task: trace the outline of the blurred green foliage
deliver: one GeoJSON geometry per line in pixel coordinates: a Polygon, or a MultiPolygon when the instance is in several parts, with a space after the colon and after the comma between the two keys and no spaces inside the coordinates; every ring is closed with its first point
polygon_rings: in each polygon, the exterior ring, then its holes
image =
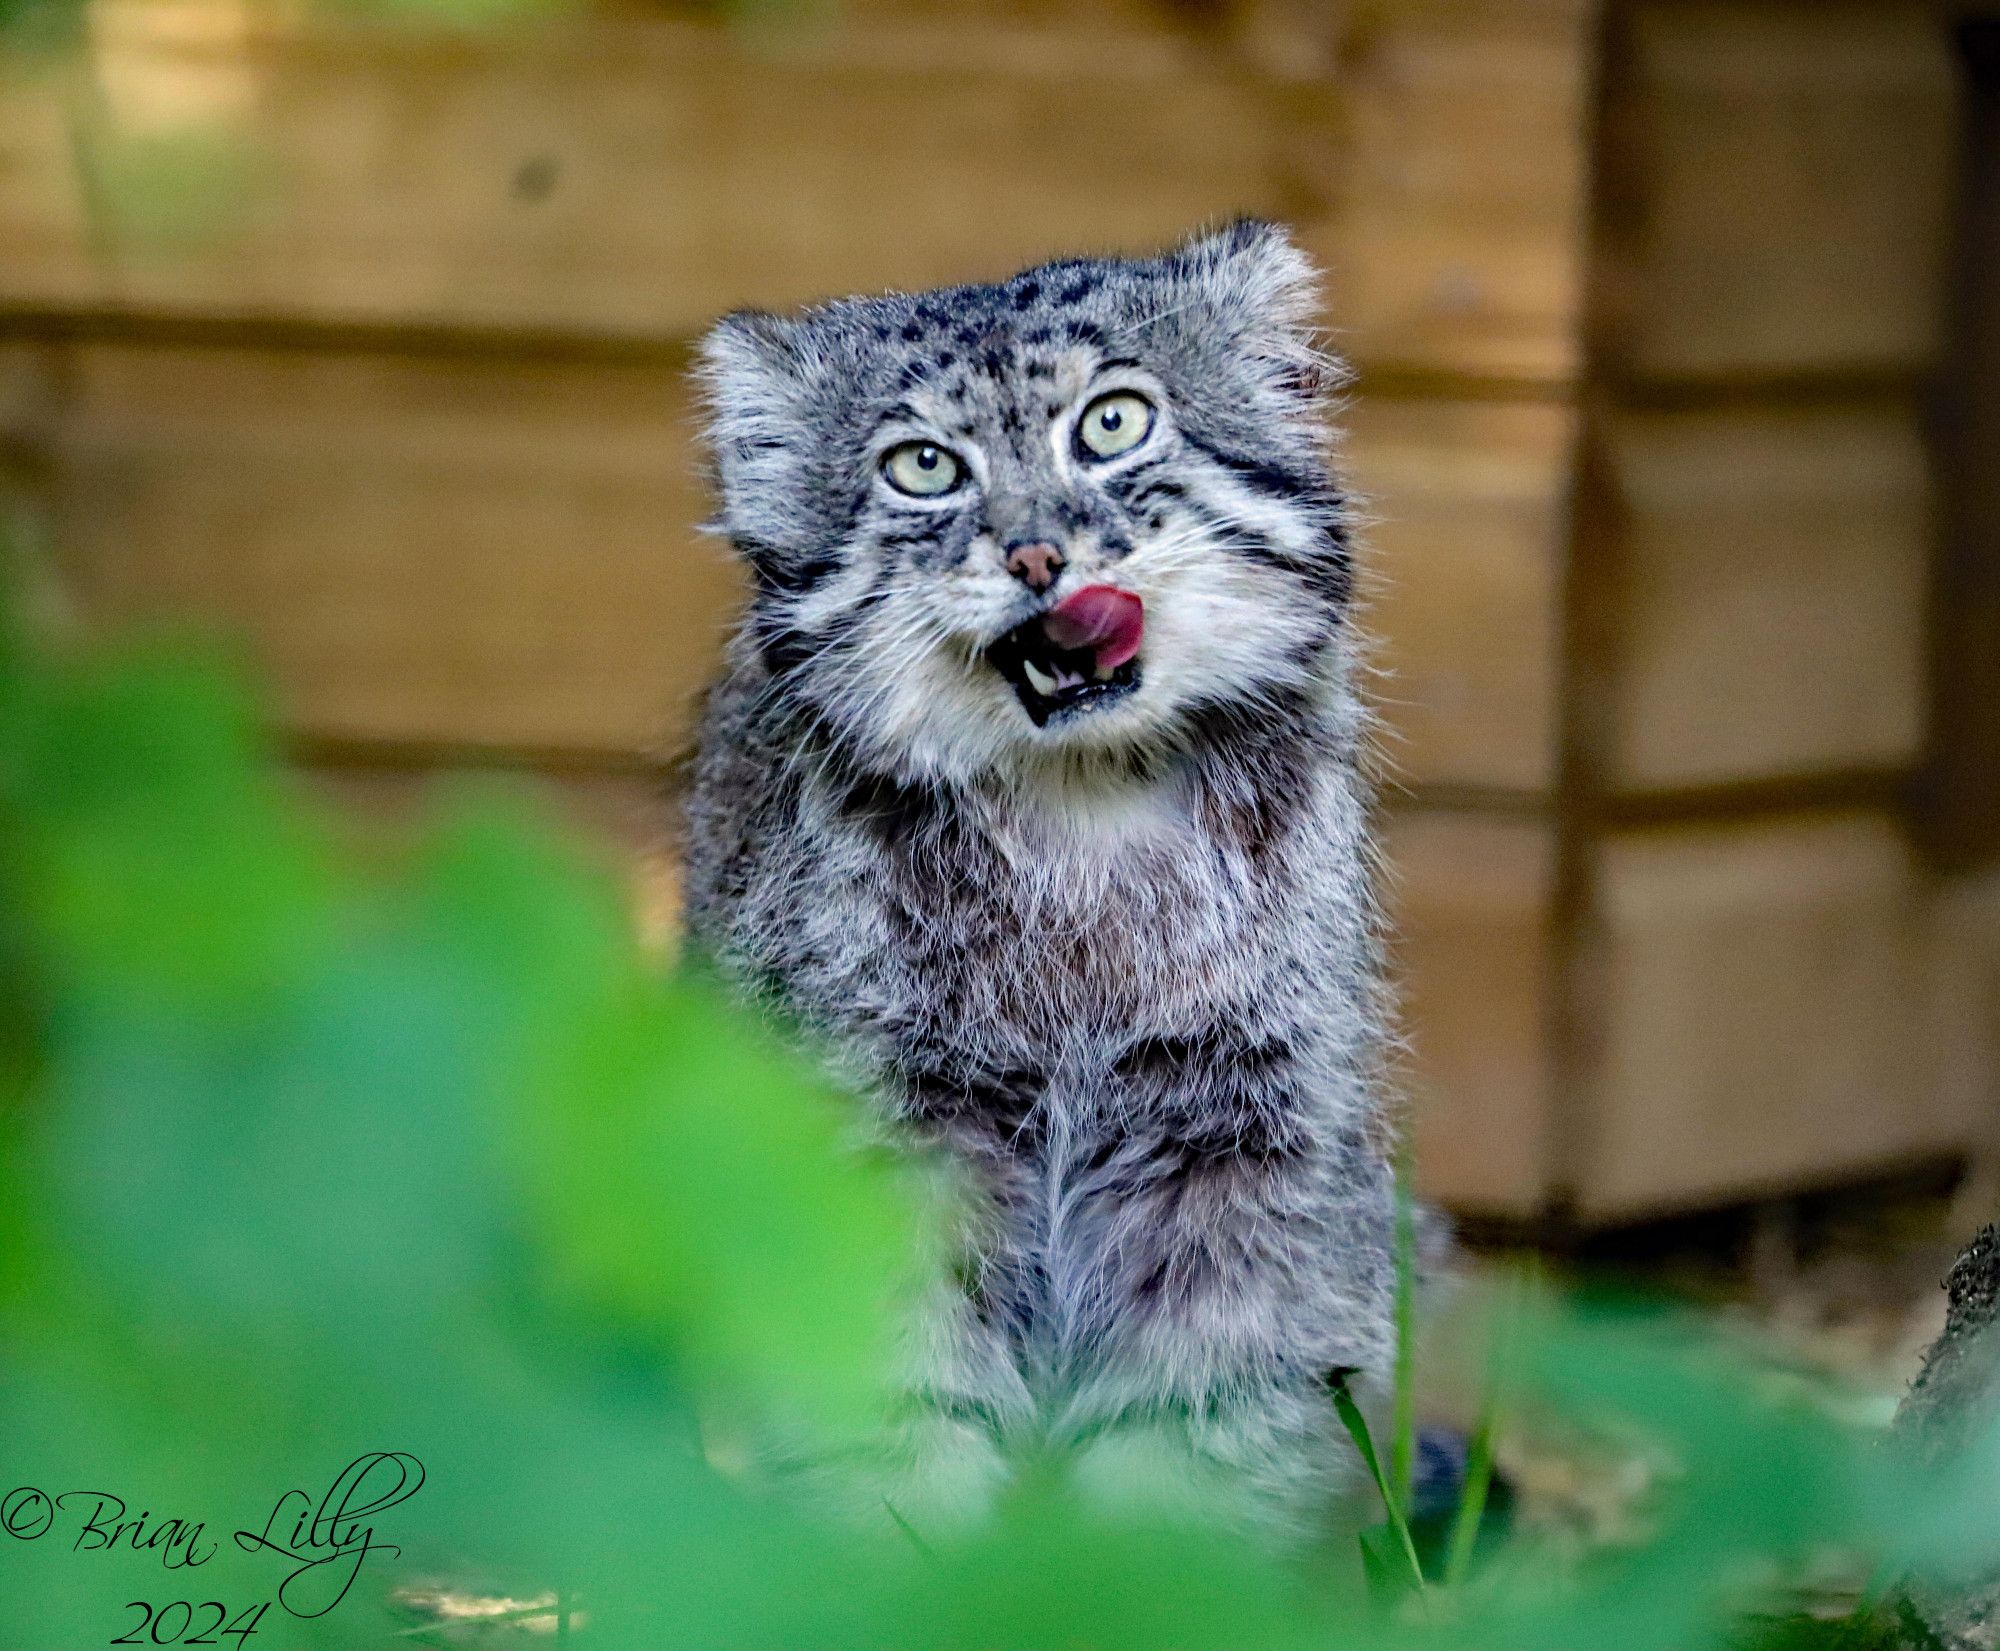
{"type": "MultiPolygon", "coordinates": [[[[2000,1453],[1988,1449],[1952,1487],[1906,1484],[1888,1454],[1796,1395],[1765,1392],[1727,1348],[1673,1312],[1614,1299],[1538,1305],[1510,1329],[1510,1402],[1638,1430],[1676,1464],[1642,1541],[1561,1566],[1524,1538],[1456,1586],[1368,1605],[1337,1548],[1280,1568],[1214,1531],[1120,1529],[1085,1522],[1052,1484],[1023,1489],[990,1535],[963,1546],[833,1530],[723,1463],[764,1425],[849,1442],[879,1413],[896,1309],[926,1273],[909,1167],[848,1142],[843,1101],[695,971],[666,972],[632,940],[618,887],[517,801],[463,797],[402,850],[349,842],[285,778],[233,673],[185,645],[37,652],[12,628],[0,646],[0,964],[7,981],[0,1153],[0,1490],[108,1491],[151,1516],[204,1520],[217,1553],[200,1568],[166,1569],[158,1551],[77,1552],[72,1521],[33,1541],[0,1533],[0,1642],[20,1651],[107,1642],[135,1625],[126,1601],[268,1600],[287,1568],[226,1538],[261,1526],[282,1491],[325,1487],[357,1455],[407,1451],[427,1474],[420,1493],[378,1516],[380,1552],[324,1616],[265,1618],[268,1645],[380,1646],[422,1624],[392,1601],[392,1586],[430,1577],[528,1600],[554,1588],[579,1604],[588,1644],[608,1646],[1463,1646],[1639,1650],[1731,1643],[1728,1614],[1784,1563],[1839,1546],[1898,1567],[1931,1552],[1969,1562],[2000,1528],[2000,1453]]],[[[333,1600],[333,1566],[290,1586],[292,1605],[333,1600]]]]}
{"type": "Polygon", "coordinates": [[[42,53],[72,47],[82,38],[86,0],[0,0],[0,48],[16,53],[42,53]]]}
{"type": "MultiPolygon", "coordinates": [[[[255,1626],[257,1644],[349,1648],[499,1639],[509,1628],[441,1630],[397,1602],[396,1588],[429,1581],[525,1600],[559,1590],[594,1647],[1451,1647],[1639,1651],[1733,1645],[1877,1651],[1894,1637],[1877,1610],[1836,1624],[1742,1616],[1785,1565],[1838,1547],[1894,1574],[1990,1564],[2000,1543],[2000,1433],[1947,1483],[1915,1484],[1873,1440],[1756,1378],[1746,1362],[1686,1317],[1624,1300],[1514,1305],[1503,1418],[1537,1406],[1632,1432],[1675,1465],[1638,1542],[1569,1560],[1524,1537],[1475,1563],[1461,1531],[1450,1584],[1365,1590],[1348,1539],[1279,1565],[1218,1530],[1113,1526],[1085,1519],[1048,1480],[1023,1485],[986,1536],[949,1546],[915,1532],[834,1530],[744,1467],[763,1436],[848,1448],[881,1416],[898,1310],[928,1275],[922,1170],[850,1140],[850,1107],[694,968],[669,973],[634,942],[617,884],[518,798],[464,795],[399,850],[350,841],[287,780],[235,671],[189,645],[37,648],[0,604],[0,1646],[19,1651],[106,1644],[139,1622],[127,1602],[218,1601],[241,1623],[296,1567],[232,1534],[291,1535],[292,1490],[318,1495],[356,1458],[401,1451],[423,1464],[422,1488],[373,1517],[381,1550],[301,1574],[255,1626]],[[98,1547],[77,1528],[99,1499],[115,1498],[167,1547],[98,1547]],[[31,1492],[69,1496],[41,1533],[31,1492]]],[[[71,105],[78,181],[108,252],[215,235],[264,186],[258,159],[224,130],[142,138],[119,132],[84,69],[71,105]]],[[[55,51],[82,38],[82,0],[0,0],[0,51],[55,51]]],[[[545,9],[553,0],[343,0],[357,15],[459,27],[545,9]]],[[[1410,1491],[1408,1358],[1381,1480],[1394,1536],[1410,1491]]],[[[776,0],[714,9],[768,17],[776,0]]]]}

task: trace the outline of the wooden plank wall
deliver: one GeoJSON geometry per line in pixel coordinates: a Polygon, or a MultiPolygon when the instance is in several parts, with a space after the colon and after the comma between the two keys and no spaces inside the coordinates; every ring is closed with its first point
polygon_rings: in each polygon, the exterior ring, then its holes
{"type": "Polygon", "coordinates": [[[1489,580],[1519,606],[1549,587],[1565,428],[1545,404],[1573,352],[1582,157],[1571,140],[1554,166],[1522,156],[1472,163],[1463,98],[1536,134],[1581,127],[1581,4],[1363,6],[1342,26],[1270,15],[1192,30],[1158,6],[981,7],[968,22],[937,7],[862,7],[844,29],[746,34],[674,15],[595,16],[530,36],[449,38],[329,24],[303,33],[248,19],[217,35],[210,0],[118,0],[114,82],[191,76],[248,63],[259,163],[278,178],[223,235],[180,247],[132,240],[117,212],[91,226],[55,86],[17,83],[0,105],[0,297],[20,333],[47,339],[31,404],[82,601],[115,613],[214,605],[256,634],[298,726],[317,740],[618,757],[659,742],[705,662],[732,584],[690,532],[700,512],[682,373],[687,337],[725,307],[993,274],[1060,249],[1153,246],[1235,211],[1283,214],[1327,257],[1344,346],[1391,387],[1356,420],[1355,462],[1383,510],[1386,563],[1406,535],[1424,577],[1384,587],[1415,610],[1398,644],[1418,689],[1411,760],[1468,783],[1537,784],[1550,720],[1546,612],[1524,613],[1520,645],[1469,656],[1434,628],[1441,534],[1468,513],[1491,546],[1489,580]],[[1478,706],[1502,727],[1502,750],[1427,713],[1439,695],[1478,706]],[[1424,251],[1391,273],[1373,265],[1399,237],[1424,251]],[[1395,379],[1436,380],[1411,398],[1395,379]],[[1378,451],[1391,488],[1368,481],[1378,451]]]}
{"type": "Polygon", "coordinates": [[[1945,357],[1938,413],[1943,525],[1933,610],[1936,622],[1933,738],[1923,794],[1927,843],[1941,860],[1962,872],[2000,868],[2000,632],[2000,10],[1987,6],[1963,24],[1961,39],[1967,74],[1967,101],[1945,357]]]}
{"type": "Polygon", "coordinates": [[[1969,938],[1992,903],[1940,892],[1912,852],[1910,796],[1926,746],[1937,500],[1923,394],[1938,353],[1956,166],[1956,86],[1949,25],[1936,9],[1877,0],[1807,6],[1776,0],[1622,0],[1608,8],[1596,70],[1587,294],[1564,414],[1580,456],[1557,557],[1532,581],[1491,584],[1483,548],[1457,540],[1440,551],[1467,584],[1439,635],[1446,670],[1404,720],[1419,734],[1433,717],[1492,759],[1392,828],[1423,1164],[1465,1212],[1591,1226],[1774,1193],[1962,1152],[2000,1113],[1962,980],[1985,979],[1969,938]],[[1478,667],[1481,636],[1518,626],[1526,589],[1542,622],[1505,648],[1536,663],[1552,723],[1518,748],[1451,707],[1449,666],[1478,667]]]}
{"type": "Polygon", "coordinates": [[[1894,4],[1552,0],[1240,0],[1195,8],[1151,0],[853,0],[838,13],[733,26],[695,8],[602,6],[512,34],[430,34],[325,14],[301,24],[238,0],[93,0],[94,81],[79,166],[75,83],[0,66],[0,437],[46,526],[64,602],[86,621],[193,614],[238,628],[271,678],[300,755],[338,796],[395,810],[424,775],[476,767],[550,775],[590,829],[636,843],[656,828],[659,757],[677,744],[740,587],[707,539],[685,365],[690,337],[721,309],[995,274],[1055,251],[1150,247],[1238,211],[1283,216],[1328,269],[1327,323],[1359,370],[1344,456],[1372,517],[1368,590],[1391,779],[1385,810],[1423,1168],[1430,1190],[1472,1214],[1617,1219],[1949,1147],[1959,1126],[1897,1062],[1915,875],[1885,796],[1906,777],[1921,739],[1929,480],[1913,390],[1936,345],[1932,308],[1953,111],[1938,28],[1894,4]],[[149,182],[195,151],[226,157],[192,195],[212,233],[162,239],[149,182]],[[1810,1075],[1769,1058],[1773,1040],[1825,1049],[1810,1075]],[[1871,1085],[1894,1099],[1862,1130],[1846,1127],[1871,1085]],[[1772,1088],[1762,1124],[1730,1103],[1750,1083],[1772,1088]]]}
{"type": "Polygon", "coordinates": [[[1563,867],[1580,917],[1570,939],[1558,1180],[1563,1201],[1585,1223],[1794,1187],[1961,1150],[1973,1128],[1960,1092],[1940,1083],[1924,1028],[1929,891],[1912,855],[1906,802],[1925,741],[1934,484],[1921,398],[1938,346],[1955,168],[1956,91],[1949,32],[1933,8],[1888,3],[1793,6],[1770,0],[1627,0],[1609,29],[1590,323],[1590,481],[1572,552],[1578,617],[1567,780],[1573,791],[1563,867]]]}

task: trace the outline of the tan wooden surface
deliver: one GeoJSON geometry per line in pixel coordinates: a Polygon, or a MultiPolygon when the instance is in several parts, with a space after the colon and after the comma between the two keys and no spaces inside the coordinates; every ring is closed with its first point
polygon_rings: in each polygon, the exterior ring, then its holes
{"type": "Polygon", "coordinates": [[[452,748],[494,747],[574,757],[622,756],[674,741],[709,668],[738,584],[722,548],[693,530],[702,513],[680,375],[668,370],[367,356],[84,346],[68,353],[66,397],[49,433],[57,556],[81,608],[102,619],[192,615],[246,634],[274,684],[288,726],[312,738],[452,748]]]}
{"type": "Polygon", "coordinates": [[[1361,0],[1347,7],[1303,9],[1341,18],[1334,75],[1346,112],[1339,146],[1323,159],[1334,193],[1333,212],[1305,237],[1331,271],[1328,313],[1338,343],[1363,362],[1547,382],[1565,382],[1577,376],[1586,197],[1588,99],[1596,0],[1361,0]]]}
{"type": "Polygon", "coordinates": [[[1933,660],[1932,737],[1920,813],[1926,848],[1959,871],[2000,868],[2000,59],[1993,27],[1981,31],[1985,47],[1970,58],[1949,348],[1940,364],[1933,403],[1936,465],[1941,497],[1933,660]]]}
{"type": "Polygon", "coordinates": [[[1895,3],[1760,4],[1752,0],[1642,0],[1628,7],[1630,62],[1620,80],[1622,148],[1607,161],[1620,202],[1610,239],[1612,311],[1629,370],[1662,378],[1905,372],[1924,366],[1936,350],[1954,160],[1954,78],[1947,37],[1933,8],[1895,3]]]}
{"type": "Polygon", "coordinates": [[[1291,218],[1333,268],[1332,305],[1347,345],[1370,360],[1423,370],[1549,379],[1572,373],[1582,209],[1583,0],[1501,6],[1376,4],[1324,16],[1265,49],[1162,7],[863,7],[843,25],[802,20],[734,30],[670,12],[597,13],[516,33],[442,37],[389,28],[285,28],[228,0],[117,0],[96,33],[103,97],[77,101],[62,78],[0,77],[0,302],[29,308],[681,338],[725,309],[1001,275],[1024,262],[1068,251],[1153,248],[1202,223],[1247,212],[1291,218]],[[194,194],[223,233],[207,241],[144,234],[173,144],[235,144],[220,202],[194,194]],[[76,108],[105,118],[84,124],[89,167],[76,165],[76,108]]]}
{"type": "Polygon", "coordinates": [[[1525,1220],[1539,1214],[1550,1191],[1552,1050],[1549,1021],[1553,835],[1547,824],[1528,818],[1408,810],[1391,815],[1384,824],[1384,847],[1389,869],[1387,896],[1395,936],[1391,950],[1408,1049],[1397,1076],[1413,1106],[1421,1190],[1464,1214],[1525,1220]]]}
{"type": "Polygon", "coordinates": [[[1296,208],[1292,106],[1281,108],[1248,77],[1177,34],[979,22],[957,32],[943,12],[893,28],[778,25],[746,31],[670,13],[582,16],[525,31],[444,35],[323,23],[307,33],[268,22],[214,36],[183,24],[187,0],[125,0],[145,20],[121,32],[117,81],[127,85],[252,58],[251,116],[241,131],[267,184],[218,245],[179,250],[109,242],[87,222],[55,86],[15,84],[0,105],[0,288],[11,302],[58,308],[112,306],[182,313],[683,336],[727,308],[996,274],[1029,256],[1094,247],[1153,244],[1217,215],[1296,208]]]}
{"type": "Polygon", "coordinates": [[[2,287],[11,301],[54,307],[114,305],[169,312],[681,336],[727,308],[984,275],[1034,253],[1159,241],[1219,213],[1282,209],[1290,139],[1254,86],[1163,36],[1113,50],[1057,28],[956,43],[936,18],[925,32],[733,31],[671,15],[555,22],[524,34],[429,35],[389,28],[252,29],[247,45],[172,26],[125,31],[121,77],[128,84],[249,51],[255,58],[248,141],[268,184],[218,245],[178,251],[105,240],[87,224],[55,93],[17,86],[0,106],[0,244],[9,247],[2,287]]]}
{"type": "Polygon", "coordinates": [[[1634,833],[1607,841],[1598,851],[1601,909],[1593,1100],[1578,1200],[1585,1219],[1621,1218],[1710,1203],[1872,1170],[1963,1146],[1968,1126],[1951,1094],[1932,1083],[1920,1001],[1924,911],[1916,874],[1897,825],[1886,816],[1843,814],[1634,833]]]}
{"type": "Polygon", "coordinates": [[[36,402],[43,392],[44,361],[42,353],[29,341],[0,336],[0,431],[20,431],[26,426],[36,402]]]}
{"type": "Polygon", "coordinates": [[[299,764],[298,774],[309,795],[328,804],[364,845],[404,843],[459,808],[500,806],[513,808],[554,827],[581,863],[594,866],[625,889],[640,939],[668,955],[680,942],[680,888],[673,847],[677,816],[668,776],[658,769],[599,772],[416,762],[387,763],[364,760],[311,760],[299,764]]]}
{"type": "Polygon", "coordinates": [[[1368,517],[1364,628],[1375,639],[1373,692],[1385,722],[1384,755],[1397,779],[1543,793],[1553,784],[1560,672],[1560,607],[1576,414],[1567,405],[1364,396],[1350,408],[1347,456],[1368,517]]]}
{"type": "Polygon", "coordinates": [[[1929,516],[1924,453],[1914,412],[1804,410],[1626,415],[1613,422],[1609,437],[1623,523],[1616,559],[1615,659],[1610,666],[1610,784],[1627,789],[1653,789],[1902,767],[1915,758],[1922,737],[1929,516]]]}
{"type": "Polygon", "coordinates": [[[316,758],[295,765],[309,792],[365,828],[408,833],[458,807],[488,804],[520,808],[554,826],[588,854],[606,857],[625,870],[669,857],[675,808],[670,780],[663,768],[618,771],[557,770],[462,762],[396,762],[316,758]]]}
{"type": "Polygon", "coordinates": [[[1991,1207],[2000,1200],[2000,869],[1940,879],[1931,907],[1926,1042],[1935,1055],[1934,1080],[1944,1093],[1946,1105],[1958,1109],[1968,1121],[1967,1140],[1991,1207]]]}

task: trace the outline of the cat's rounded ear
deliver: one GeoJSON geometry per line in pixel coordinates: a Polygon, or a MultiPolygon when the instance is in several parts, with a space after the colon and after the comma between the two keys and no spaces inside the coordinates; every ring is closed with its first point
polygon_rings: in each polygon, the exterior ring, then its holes
{"type": "Polygon", "coordinates": [[[799,323],[760,311],[744,310],[723,317],[697,346],[694,365],[706,413],[706,431],[721,497],[719,527],[755,562],[762,550],[793,544],[809,525],[804,469],[810,448],[813,362],[799,323]]]}
{"type": "Polygon", "coordinates": [[[1264,220],[1241,219],[1220,230],[1194,237],[1171,256],[1185,279],[1199,295],[1212,322],[1234,335],[1248,354],[1276,371],[1287,388],[1310,399],[1337,385],[1343,376],[1338,364],[1317,343],[1320,272],[1282,226],[1264,220]]]}
{"type": "Polygon", "coordinates": [[[750,408],[775,400],[792,400],[800,386],[795,323],[764,311],[745,309],[721,317],[696,347],[697,371],[713,408],[750,408]]]}

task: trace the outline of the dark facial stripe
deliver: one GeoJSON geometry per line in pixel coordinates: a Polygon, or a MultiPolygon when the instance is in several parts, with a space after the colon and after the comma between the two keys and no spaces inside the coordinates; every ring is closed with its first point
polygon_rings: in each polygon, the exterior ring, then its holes
{"type": "Polygon", "coordinates": [[[1211,508],[1191,500],[1187,504],[1218,537],[1223,547],[1265,564],[1281,568],[1306,578],[1336,604],[1345,605],[1353,594],[1353,553],[1338,494],[1321,480],[1304,481],[1276,468],[1245,460],[1240,463],[1267,473],[1264,487],[1221,454],[1202,445],[1202,450],[1266,497],[1277,498],[1304,511],[1322,545],[1318,555],[1294,554],[1211,508]]]}
{"type": "Polygon", "coordinates": [[[761,656],[774,676],[783,676],[847,638],[861,617],[884,598],[890,569],[886,560],[873,571],[870,587],[818,632],[808,632],[793,622],[797,592],[760,588],[751,623],[761,656]]]}
{"type": "Polygon", "coordinates": [[[1308,504],[1332,513],[1338,510],[1339,498],[1321,478],[1299,474],[1282,466],[1225,451],[1183,429],[1179,434],[1187,444],[1225,469],[1259,494],[1287,502],[1308,504]]]}
{"type": "Polygon", "coordinates": [[[761,540],[739,536],[733,541],[739,553],[749,565],[761,594],[791,596],[805,595],[837,572],[842,564],[838,557],[828,554],[801,557],[761,540]]]}
{"type": "Polygon", "coordinates": [[[1322,570],[1320,561],[1290,552],[1266,535],[1199,501],[1189,500],[1186,507],[1215,538],[1218,548],[1275,569],[1315,580],[1322,570]]]}
{"type": "Polygon", "coordinates": [[[1108,479],[1103,485],[1129,511],[1137,515],[1162,502],[1177,502],[1187,498],[1186,488],[1165,471],[1161,461],[1153,461],[1108,479]]]}
{"type": "Polygon", "coordinates": [[[811,640],[801,631],[791,625],[782,612],[774,609],[758,612],[751,621],[760,657],[773,677],[785,677],[800,667],[811,654],[811,640]]]}

